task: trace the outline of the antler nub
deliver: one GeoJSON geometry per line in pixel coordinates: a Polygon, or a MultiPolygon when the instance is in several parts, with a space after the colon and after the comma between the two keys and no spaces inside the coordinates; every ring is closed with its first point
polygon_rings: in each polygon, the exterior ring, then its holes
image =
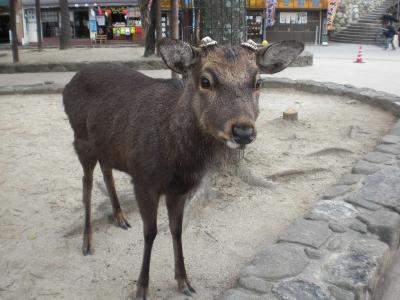
{"type": "Polygon", "coordinates": [[[250,40],[245,41],[247,42],[241,43],[241,46],[249,49],[255,51],[259,48],[258,47],[257,45],[253,40],[249,39],[250,40]]]}
{"type": "Polygon", "coordinates": [[[200,48],[212,46],[217,44],[217,41],[216,41],[212,39],[208,36],[206,37],[204,37],[201,41],[199,46],[202,47],[200,48]]]}

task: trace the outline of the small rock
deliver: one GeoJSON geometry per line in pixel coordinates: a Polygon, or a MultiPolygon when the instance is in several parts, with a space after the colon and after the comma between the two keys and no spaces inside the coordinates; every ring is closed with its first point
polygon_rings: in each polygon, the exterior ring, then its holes
{"type": "Polygon", "coordinates": [[[380,168],[378,165],[370,163],[371,162],[364,161],[360,160],[362,161],[358,161],[352,169],[352,173],[356,174],[360,174],[369,175],[373,174],[380,170],[380,168]]]}
{"type": "Polygon", "coordinates": [[[304,270],[304,268],[308,265],[309,261],[304,252],[303,247],[300,247],[294,244],[284,243],[278,243],[269,248],[256,257],[250,266],[245,267],[240,273],[240,277],[254,277],[252,276],[263,278],[270,280],[274,280],[288,277],[292,277],[297,275],[304,270]]]}
{"type": "Polygon", "coordinates": [[[309,249],[308,247],[304,249],[307,256],[311,259],[321,259],[323,255],[322,251],[316,249],[310,248],[309,249]]]}
{"type": "Polygon", "coordinates": [[[364,175],[358,174],[346,174],[339,179],[338,184],[343,185],[352,185],[357,183],[361,181],[364,177],[364,175]]]}
{"type": "Polygon", "coordinates": [[[374,163],[383,163],[387,162],[392,159],[392,157],[386,154],[384,154],[380,152],[372,152],[368,154],[367,154],[364,159],[369,162],[374,163]]]}
{"type": "Polygon", "coordinates": [[[347,228],[344,226],[338,223],[334,223],[332,222],[330,223],[329,224],[329,228],[334,232],[339,233],[343,233],[347,231],[347,228]]]}
{"type": "Polygon", "coordinates": [[[400,143],[400,136],[392,135],[387,135],[382,138],[382,142],[386,144],[396,144],[400,143]]]}
{"type": "Polygon", "coordinates": [[[293,279],[295,280],[285,281],[278,284],[272,289],[273,294],[277,296],[278,299],[293,300],[305,299],[310,300],[332,300],[330,293],[326,288],[315,283],[309,281],[298,279],[293,279]]]}
{"type": "Polygon", "coordinates": [[[359,102],[355,100],[350,100],[345,103],[347,104],[358,104],[359,102]]]}
{"type": "Polygon", "coordinates": [[[45,83],[43,84],[48,85],[56,83],[55,82],[51,80],[47,80],[43,82],[45,83]]]}
{"type": "Polygon", "coordinates": [[[334,298],[334,299],[341,300],[354,300],[355,298],[355,297],[354,293],[348,290],[342,289],[333,285],[331,286],[328,287],[328,288],[331,294],[334,298]]]}
{"type": "Polygon", "coordinates": [[[283,119],[286,120],[293,121],[297,121],[298,119],[298,113],[294,108],[291,108],[287,109],[287,110],[283,112],[283,119]]]}
{"type": "Polygon", "coordinates": [[[328,223],[317,221],[312,221],[301,219],[293,224],[279,237],[279,241],[281,241],[293,243],[297,243],[315,248],[319,248],[332,234],[328,227],[328,223]]]}
{"type": "Polygon", "coordinates": [[[266,293],[271,291],[273,285],[269,282],[262,279],[254,276],[249,276],[251,277],[243,277],[239,279],[239,285],[247,289],[255,291],[261,293],[266,293]]]}
{"type": "Polygon", "coordinates": [[[354,220],[353,222],[349,224],[349,228],[360,233],[365,234],[368,232],[367,227],[367,225],[361,222],[354,220]]]}
{"type": "Polygon", "coordinates": [[[367,212],[360,214],[357,218],[363,222],[368,226],[369,231],[378,235],[382,241],[387,243],[390,247],[395,249],[399,246],[400,238],[400,215],[394,212],[382,210],[378,211],[372,212],[367,212]]]}
{"type": "Polygon", "coordinates": [[[329,192],[328,192],[322,197],[325,199],[332,199],[343,195],[351,191],[352,189],[350,186],[346,185],[339,185],[332,187],[329,192]]]}
{"type": "Polygon", "coordinates": [[[400,154],[400,147],[398,145],[386,144],[380,144],[376,149],[376,151],[383,152],[381,153],[386,153],[396,155],[400,154]]]}
{"type": "Polygon", "coordinates": [[[337,223],[340,223],[347,219],[354,217],[359,211],[352,205],[343,201],[324,200],[318,202],[311,211],[307,217],[307,219],[320,220],[333,221],[337,223]]]}
{"type": "Polygon", "coordinates": [[[327,247],[327,249],[331,251],[334,251],[338,249],[342,246],[342,240],[339,238],[333,238],[328,242],[327,247]]]}

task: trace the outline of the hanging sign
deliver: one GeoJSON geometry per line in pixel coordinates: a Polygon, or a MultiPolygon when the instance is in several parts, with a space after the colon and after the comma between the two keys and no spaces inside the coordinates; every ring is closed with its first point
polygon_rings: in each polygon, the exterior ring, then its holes
{"type": "Polygon", "coordinates": [[[271,27],[274,26],[275,22],[275,11],[277,4],[277,0],[266,0],[266,25],[267,27],[271,27]]]}
{"type": "Polygon", "coordinates": [[[334,19],[336,15],[340,2],[340,0],[328,0],[327,17],[327,30],[333,30],[333,25],[334,19]]]}

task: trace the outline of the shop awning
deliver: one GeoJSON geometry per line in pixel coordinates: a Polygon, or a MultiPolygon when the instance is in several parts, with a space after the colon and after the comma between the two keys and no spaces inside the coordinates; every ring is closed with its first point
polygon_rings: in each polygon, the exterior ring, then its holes
{"type": "MultiPolygon", "coordinates": [[[[79,7],[90,6],[88,7],[93,6],[96,4],[102,6],[137,6],[138,4],[138,0],[69,0],[68,2],[70,7],[75,7],[77,4],[79,7]]],[[[45,8],[48,7],[59,7],[59,0],[41,0],[41,7],[45,8]]],[[[22,0],[23,7],[26,8],[35,7],[35,0],[22,0]]],[[[8,0],[0,0],[0,3],[5,2],[8,4],[8,0]]]]}

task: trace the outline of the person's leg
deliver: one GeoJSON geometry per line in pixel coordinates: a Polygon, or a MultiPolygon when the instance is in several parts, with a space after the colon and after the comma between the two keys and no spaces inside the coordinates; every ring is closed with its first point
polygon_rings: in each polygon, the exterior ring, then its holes
{"type": "Polygon", "coordinates": [[[394,37],[392,37],[391,40],[391,45],[393,50],[397,49],[396,48],[394,44],[394,37]]]}

